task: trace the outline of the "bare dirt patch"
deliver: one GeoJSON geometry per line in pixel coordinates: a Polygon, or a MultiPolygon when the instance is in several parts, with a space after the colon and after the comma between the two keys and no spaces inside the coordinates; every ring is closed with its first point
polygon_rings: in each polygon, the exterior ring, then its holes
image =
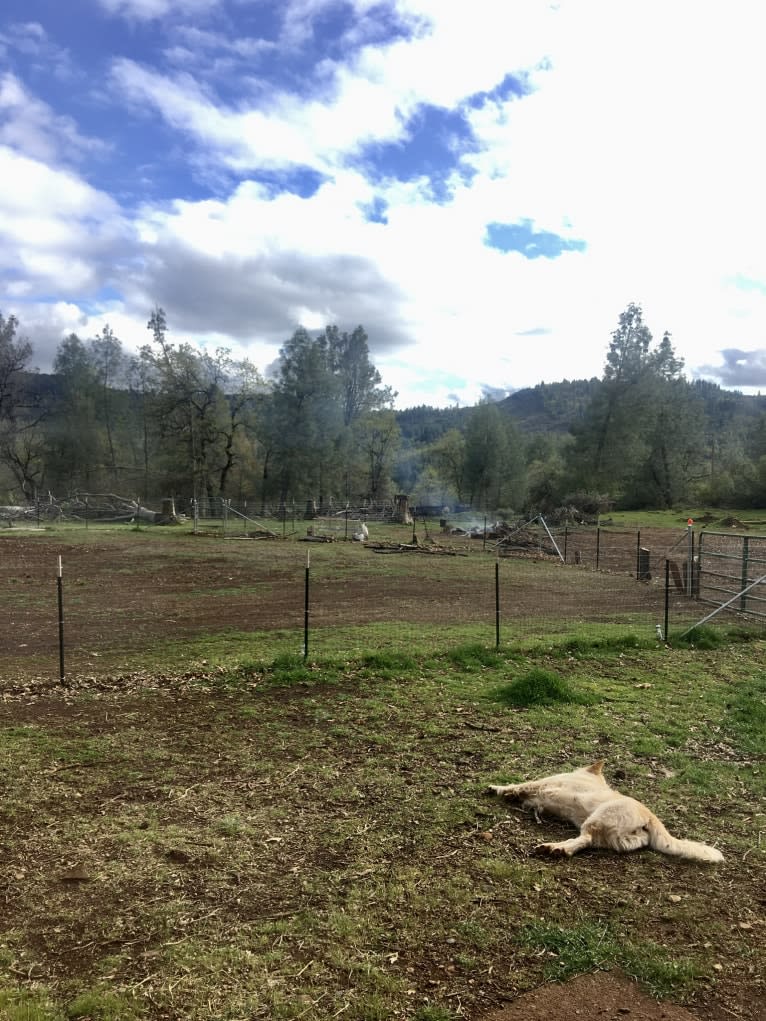
{"type": "Polygon", "coordinates": [[[486,1015],[480,1021],[583,1021],[588,1018],[604,1021],[696,1021],[696,1017],[686,1009],[670,1003],[651,1000],[635,983],[618,973],[598,973],[580,976],[564,984],[552,983],[519,997],[505,1008],[486,1015]]]}
{"type": "MultiPolygon", "coordinates": [[[[126,532],[102,538],[93,530],[76,542],[47,535],[0,534],[0,651],[7,674],[41,673],[56,668],[58,635],[55,575],[58,555],[63,555],[65,630],[68,668],[95,674],[129,668],[130,653],[150,650],[155,644],[235,631],[246,632],[301,631],[304,619],[304,572],[307,544],[240,540],[126,532]]],[[[381,556],[354,543],[311,548],[311,623],[314,628],[356,627],[402,620],[410,630],[402,644],[437,627],[482,624],[492,633],[495,619],[493,557],[476,544],[458,547],[463,556],[443,558],[406,554],[381,556]]],[[[502,620],[540,634],[549,620],[593,621],[661,616],[661,588],[635,582],[629,575],[630,550],[626,548],[624,565],[607,574],[572,568],[557,569],[544,561],[509,560],[501,565],[502,620]]]]}

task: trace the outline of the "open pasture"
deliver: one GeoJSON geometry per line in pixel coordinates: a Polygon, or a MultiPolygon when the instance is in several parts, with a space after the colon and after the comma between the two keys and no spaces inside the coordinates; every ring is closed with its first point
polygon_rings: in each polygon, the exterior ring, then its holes
{"type": "MultiPolygon", "coordinates": [[[[376,555],[359,547],[312,546],[312,592],[332,589],[346,616],[342,626],[320,621],[308,660],[299,655],[305,544],[228,542],[95,531],[2,537],[2,667],[0,729],[4,793],[0,808],[0,1016],[13,1021],[282,1018],[439,1021],[476,1020],[522,991],[581,972],[620,967],[654,995],[688,1005],[700,1019],[763,1018],[766,643],[758,640],[707,650],[639,642],[606,629],[595,647],[587,620],[568,616],[549,635],[494,647],[493,618],[472,617],[492,564],[479,556],[439,558],[440,604],[413,591],[405,571],[435,570],[429,555],[376,555]],[[529,857],[534,843],[571,834],[567,825],[534,819],[482,794],[487,784],[520,779],[604,757],[611,782],[648,803],[674,833],[717,844],[727,857],[713,869],[646,852],[622,856],[593,851],[566,862],[529,857]],[[56,684],[55,641],[33,633],[55,591],[55,557],[63,554],[67,600],[83,630],[73,637],[68,688],[56,684]],[[356,575],[361,566],[378,574],[378,593],[356,575]],[[298,607],[277,602],[282,587],[295,589],[298,607]],[[269,558],[269,580],[255,570],[259,557],[269,558]]],[[[547,565],[519,562],[500,569],[537,572],[547,565]]]]}

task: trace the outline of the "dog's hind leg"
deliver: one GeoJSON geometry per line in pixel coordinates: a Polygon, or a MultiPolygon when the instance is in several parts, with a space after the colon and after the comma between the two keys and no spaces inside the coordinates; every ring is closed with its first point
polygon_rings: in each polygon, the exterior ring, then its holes
{"type": "Polygon", "coordinates": [[[570,857],[592,845],[593,839],[590,833],[586,832],[581,832],[579,836],[560,842],[543,843],[536,846],[533,850],[533,854],[547,854],[557,856],[565,856],[570,857]]]}

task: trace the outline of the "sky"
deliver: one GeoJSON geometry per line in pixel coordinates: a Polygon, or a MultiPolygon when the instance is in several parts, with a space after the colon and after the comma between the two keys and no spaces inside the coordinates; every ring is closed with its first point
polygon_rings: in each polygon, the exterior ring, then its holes
{"type": "Polygon", "coordinates": [[[750,393],[766,388],[766,148],[761,137],[766,80],[760,0],[359,0],[2,0],[0,7],[0,313],[15,316],[34,347],[34,365],[47,372],[63,336],[94,337],[108,324],[130,353],[151,339],[146,324],[156,305],[166,311],[170,338],[248,358],[267,376],[294,328],[364,327],[383,382],[398,391],[397,407],[469,405],[543,382],[599,376],[620,312],[636,301],[657,341],[667,329],[688,374],[750,393]]]}

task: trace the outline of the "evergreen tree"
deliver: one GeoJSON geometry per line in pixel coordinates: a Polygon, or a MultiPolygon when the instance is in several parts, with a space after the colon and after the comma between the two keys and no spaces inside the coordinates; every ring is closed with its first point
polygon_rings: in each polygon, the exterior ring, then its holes
{"type": "Polygon", "coordinates": [[[652,334],[644,323],[641,308],[632,303],[620,316],[608,350],[602,382],[580,426],[575,428],[572,488],[611,493],[614,499],[629,501],[633,505],[669,506],[688,492],[691,483],[699,471],[702,440],[699,405],[682,376],[683,362],[675,356],[670,335],[666,332],[657,348],[652,348],[652,334]]]}
{"type": "Polygon", "coordinates": [[[54,371],[60,378],[59,396],[54,409],[49,436],[52,457],[49,472],[51,487],[58,492],[93,491],[102,488],[104,459],[103,436],[97,410],[98,385],[94,368],[86,345],[77,334],[71,333],[60,343],[54,361],[54,371]]]}

